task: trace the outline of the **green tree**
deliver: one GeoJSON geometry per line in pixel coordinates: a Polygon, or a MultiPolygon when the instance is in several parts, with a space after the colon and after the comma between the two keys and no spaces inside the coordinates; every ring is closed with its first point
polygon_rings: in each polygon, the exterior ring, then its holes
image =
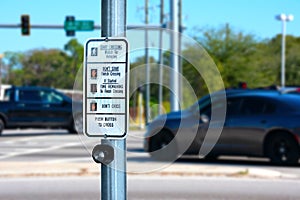
{"type": "Polygon", "coordinates": [[[232,87],[237,86],[239,82],[248,82],[249,86],[255,87],[258,83],[252,80],[257,80],[261,77],[260,70],[258,70],[258,66],[253,65],[252,60],[257,51],[258,46],[257,45],[258,43],[254,36],[249,34],[245,34],[242,32],[235,32],[232,28],[227,24],[219,29],[214,29],[214,28],[201,31],[202,35],[195,37],[203,46],[211,56],[216,64],[218,68],[221,73],[226,87],[232,87]]]}
{"type": "MultiPolygon", "coordinates": [[[[84,50],[83,45],[79,43],[76,39],[72,39],[64,46],[64,50],[67,52],[68,56],[68,61],[70,69],[70,73],[65,75],[68,79],[73,80],[73,84],[76,80],[76,90],[80,90],[82,89],[82,85],[83,77],[82,79],[83,73],[83,69],[82,67],[84,55],[84,50]]],[[[73,88],[73,87],[74,86],[70,87],[73,88]]]]}
{"type": "Polygon", "coordinates": [[[68,66],[67,58],[68,58],[67,54],[59,50],[53,49],[48,50],[36,50],[30,51],[26,53],[21,61],[22,68],[14,71],[11,75],[10,83],[16,85],[30,85],[49,86],[63,88],[71,88],[73,80],[67,79],[65,77],[66,74],[70,73],[68,66]]]}
{"type": "Polygon", "coordinates": [[[72,89],[75,79],[77,73],[82,64],[83,58],[83,46],[75,39],[71,39],[64,47],[64,51],[57,49],[41,49],[28,51],[24,53],[8,53],[6,57],[7,57],[9,61],[9,65],[11,70],[9,74],[10,79],[8,83],[15,85],[34,85],[54,87],[72,89]]]}
{"type": "Polygon", "coordinates": [[[24,56],[22,53],[16,52],[11,52],[9,51],[4,53],[4,56],[7,61],[6,65],[5,69],[6,67],[5,79],[2,79],[3,82],[4,83],[10,84],[12,79],[13,81],[15,78],[16,77],[12,77],[14,71],[18,71],[18,73],[22,72],[22,70],[20,70],[22,67],[21,63],[24,58],[24,56]]]}
{"type": "Polygon", "coordinates": [[[76,39],[72,39],[64,46],[64,50],[70,55],[68,58],[69,62],[71,66],[70,66],[72,74],[73,75],[77,73],[78,69],[82,66],[84,54],[84,50],[83,45],[79,43],[76,39]]]}
{"type": "MultiPolygon", "coordinates": [[[[285,58],[286,56],[285,64],[286,74],[285,72],[286,80],[286,85],[300,85],[300,37],[295,37],[287,34],[286,39],[286,47],[285,58]]],[[[277,63],[273,66],[277,68],[277,75],[276,73],[277,82],[279,85],[281,78],[281,47],[281,42],[282,36],[278,34],[275,38],[270,41],[269,46],[273,48],[273,52],[276,57],[277,63]]]]}

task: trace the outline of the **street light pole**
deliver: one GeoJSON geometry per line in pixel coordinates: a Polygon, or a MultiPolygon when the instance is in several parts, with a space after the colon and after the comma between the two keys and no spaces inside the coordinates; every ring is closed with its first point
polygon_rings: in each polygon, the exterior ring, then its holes
{"type": "Polygon", "coordinates": [[[285,47],[286,29],[286,22],[288,21],[292,21],[294,19],[293,15],[289,15],[281,14],[276,16],[276,19],[282,21],[282,43],[281,60],[281,87],[284,88],[285,86],[285,47]]]}

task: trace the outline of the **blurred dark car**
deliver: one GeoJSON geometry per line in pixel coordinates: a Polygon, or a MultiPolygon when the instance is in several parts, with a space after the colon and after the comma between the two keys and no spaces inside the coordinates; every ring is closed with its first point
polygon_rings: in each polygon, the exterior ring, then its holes
{"type": "Polygon", "coordinates": [[[208,158],[215,158],[221,155],[237,155],[261,157],[266,157],[270,158],[271,162],[278,164],[295,164],[299,162],[300,148],[300,94],[282,93],[277,91],[265,90],[233,90],[225,92],[225,102],[219,92],[202,98],[188,109],[159,116],[148,125],[144,145],[145,151],[149,152],[155,159],[175,159],[182,155],[199,155],[200,148],[205,149],[204,145],[213,146],[204,156],[208,158]],[[209,135],[207,131],[218,128],[223,128],[220,135],[209,135]],[[222,114],[218,117],[218,108],[227,108],[222,122],[222,114]],[[211,120],[212,106],[212,102],[217,113],[217,118],[211,120]],[[181,136],[177,137],[178,133],[181,136]]]}
{"type": "Polygon", "coordinates": [[[4,129],[19,128],[62,128],[67,129],[71,133],[76,133],[82,131],[82,102],[72,102],[72,99],[60,92],[52,88],[28,86],[19,87],[14,86],[5,90],[4,100],[0,102],[0,135],[4,129]]]}

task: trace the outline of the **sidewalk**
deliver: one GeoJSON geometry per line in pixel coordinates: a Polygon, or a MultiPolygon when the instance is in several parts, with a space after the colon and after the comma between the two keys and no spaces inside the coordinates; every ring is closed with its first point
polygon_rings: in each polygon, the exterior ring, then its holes
{"type": "MultiPolygon", "coordinates": [[[[146,163],[141,163],[137,165],[135,163],[132,169],[131,164],[128,164],[128,176],[136,176],[140,175],[147,176],[154,176],[152,175],[161,176],[217,176],[230,177],[253,178],[267,178],[271,179],[286,178],[297,178],[295,177],[288,176],[276,171],[262,169],[254,167],[239,167],[235,166],[231,167],[217,166],[204,166],[200,164],[195,165],[183,164],[173,164],[163,169],[159,170],[154,170],[151,172],[140,172],[136,169],[150,164],[146,163]]],[[[99,176],[100,166],[96,164],[91,161],[90,163],[55,163],[29,162],[1,162],[0,167],[0,178],[29,177],[41,177],[48,176],[46,177],[69,176],[99,176]]]]}

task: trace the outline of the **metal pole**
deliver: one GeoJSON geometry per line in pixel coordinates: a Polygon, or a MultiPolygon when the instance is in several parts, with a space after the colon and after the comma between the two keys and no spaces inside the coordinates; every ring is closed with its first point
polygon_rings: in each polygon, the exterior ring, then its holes
{"type": "MultiPolygon", "coordinates": [[[[179,10],[178,13],[178,19],[179,23],[178,30],[179,33],[178,38],[178,55],[181,55],[181,45],[182,41],[181,34],[183,32],[182,21],[182,0],[179,0],[178,5],[179,10]]],[[[183,101],[182,92],[182,82],[183,81],[179,80],[179,97],[178,97],[180,101],[183,101]]],[[[182,58],[178,56],[178,63],[179,73],[182,74],[183,74],[182,62],[182,58]]]]}
{"type": "Polygon", "coordinates": [[[0,54],[0,96],[5,95],[3,94],[2,93],[2,58],[5,56],[2,54],[0,54]]]}
{"type": "MultiPolygon", "coordinates": [[[[163,82],[163,53],[162,49],[163,41],[163,33],[162,28],[160,28],[159,45],[159,108],[158,112],[160,116],[162,114],[163,98],[163,86],[162,88],[163,82]]],[[[164,0],[161,0],[160,11],[160,24],[163,25],[164,20],[164,0]]]]}
{"type": "Polygon", "coordinates": [[[178,72],[179,74],[178,59],[178,29],[179,26],[178,21],[178,0],[170,0],[170,17],[171,31],[172,29],[171,35],[171,39],[170,43],[171,49],[171,68],[173,68],[170,75],[170,82],[171,90],[170,99],[171,107],[171,111],[175,111],[179,110],[179,102],[180,98],[179,93],[179,79],[178,72]]]}
{"type": "MultiPolygon", "coordinates": [[[[145,112],[146,116],[146,125],[148,124],[150,117],[150,74],[149,57],[149,52],[148,48],[149,44],[148,39],[148,30],[145,30],[145,53],[146,71],[146,106],[145,112]]],[[[148,21],[148,0],[145,0],[145,24],[147,27],[148,21]]]]}
{"type": "Polygon", "coordinates": [[[282,44],[281,61],[281,85],[283,89],[285,86],[285,46],[286,24],[286,20],[282,20],[282,44]]]}
{"type": "MultiPolygon", "coordinates": [[[[103,144],[107,144],[113,147],[115,151],[115,159],[108,165],[101,164],[101,176],[102,174],[101,183],[101,200],[123,200],[127,199],[127,189],[126,166],[126,140],[105,140],[105,139],[100,142],[103,144]]],[[[126,0],[102,0],[101,7],[101,28],[101,36],[104,37],[125,36],[126,26],[126,0]]]]}
{"type": "Polygon", "coordinates": [[[139,110],[138,108],[139,112],[139,127],[140,129],[144,129],[144,123],[143,119],[144,121],[143,115],[144,117],[144,113],[143,98],[143,92],[140,92],[139,90],[138,95],[138,106],[139,110]]]}

